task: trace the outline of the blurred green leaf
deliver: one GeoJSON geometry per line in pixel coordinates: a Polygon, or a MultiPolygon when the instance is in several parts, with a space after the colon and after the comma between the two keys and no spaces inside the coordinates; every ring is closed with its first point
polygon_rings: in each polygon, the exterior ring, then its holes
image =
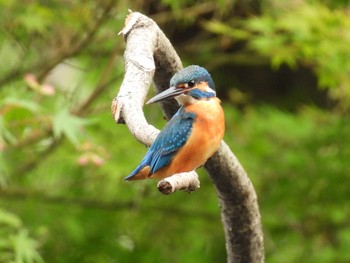
{"type": "Polygon", "coordinates": [[[32,263],[39,263],[44,262],[37,250],[38,247],[38,243],[30,237],[29,238],[28,232],[23,226],[21,220],[15,215],[0,208],[0,262],[32,263]]]}
{"type": "Polygon", "coordinates": [[[0,225],[5,225],[9,227],[16,228],[18,228],[22,226],[22,223],[20,219],[15,215],[4,210],[0,208],[0,225]]]}
{"type": "Polygon", "coordinates": [[[3,106],[13,106],[18,108],[22,108],[27,110],[33,113],[39,113],[41,109],[40,105],[36,102],[31,101],[27,99],[22,99],[14,97],[8,97],[1,101],[0,100],[0,105],[3,106]]]}
{"type": "Polygon", "coordinates": [[[6,127],[5,122],[3,116],[0,116],[0,134],[1,140],[0,142],[5,141],[7,141],[11,143],[15,143],[16,142],[16,138],[6,127]]]}
{"type": "Polygon", "coordinates": [[[12,236],[11,239],[13,243],[15,251],[15,263],[39,263],[44,262],[40,255],[37,251],[37,242],[29,237],[27,232],[26,230],[22,230],[17,233],[18,234],[12,236]]]}
{"type": "Polygon", "coordinates": [[[59,111],[53,118],[52,122],[54,135],[58,138],[64,135],[72,143],[76,145],[78,145],[79,141],[79,136],[81,136],[82,135],[84,126],[90,122],[85,119],[83,119],[75,116],[71,114],[67,108],[59,111]]]}

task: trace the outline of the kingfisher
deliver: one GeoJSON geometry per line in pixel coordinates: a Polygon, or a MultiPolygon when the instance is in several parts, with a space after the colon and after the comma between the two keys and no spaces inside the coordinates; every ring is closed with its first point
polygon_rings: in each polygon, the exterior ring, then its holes
{"type": "Polygon", "coordinates": [[[209,73],[205,68],[195,65],[191,65],[177,72],[171,79],[169,88],[150,99],[147,104],[175,98],[180,105],[179,109],[174,116],[170,119],[156,138],[138,167],[129,175],[123,180],[162,179],[178,173],[189,172],[198,168],[204,164],[218,149],[223,138],[225,127],[224,112],[221,106],[221,101],[216,96],[215,85],[209,73]]]}

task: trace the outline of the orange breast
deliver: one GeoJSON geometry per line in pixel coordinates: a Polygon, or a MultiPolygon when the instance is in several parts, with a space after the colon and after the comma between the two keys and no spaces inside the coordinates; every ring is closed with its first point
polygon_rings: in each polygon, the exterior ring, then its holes
{"type": "Polygon", "coordinates": [[[176,173],[187,172],[194,170],[205,163],[217,150],[224,135],[225,125],[223,108],[220,105],[220,100],[216,97],[209,100],[201,100],[193,104],[185,105],[185,111],[196,113],[196,117],[191,134],[183,147],[179,151],[169,165],[159,170],[150,177],[160,179],[171,176],[176,173]]]}

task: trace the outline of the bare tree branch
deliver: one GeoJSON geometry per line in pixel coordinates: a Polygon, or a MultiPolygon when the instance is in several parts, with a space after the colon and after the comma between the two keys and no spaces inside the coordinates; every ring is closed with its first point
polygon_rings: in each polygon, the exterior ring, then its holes
{"type": "MultiPolygon", "coordinates": [[[[171,44],[153,20],[139,13],[130,13],[126,21],[126,25],[122,31],[127,43],[124,55],[125,63],[125,76],[119,92],[112,104],[112,112],[115,120],[119,123],[126,123],[133,136],[143,144],[148,145],[152,143],[159,131],[147,123],[142,110],[142,106],[153,78],[156,90],[160,92],[168,87],[169,81],[172,75],[182,68],[181,62],[171,44]]],[[[204,165],[216,187],[221,208],[221,214],[227,246],[227,262],[264,262],[263,236],[256,194],[252,184],[242,166],[226,144],[222,142],[220,150],[204,165]]],[[[183,188],[187,190],[199,188],[199,180],[195,173],[176,174],[167,181],[162,180],[158,184],[158,188],[165,193],[170,193],[183,188]]],[[[165,114],[168,119],[174,114],[178,107],[174,100],[161,104],[165,114]]]]}
{"type": "Polygon", "coordinates": [[[261,227],[261,221],[256,193],[252,184],[244,169],[236,157],[225,142],[222,142],[218,152],[206,162],[205,167],[217,189],[218,196],[221,209],[222,217],[227,244],[228,262],[264,262],[264,258],[263,235],[261,227]]]}

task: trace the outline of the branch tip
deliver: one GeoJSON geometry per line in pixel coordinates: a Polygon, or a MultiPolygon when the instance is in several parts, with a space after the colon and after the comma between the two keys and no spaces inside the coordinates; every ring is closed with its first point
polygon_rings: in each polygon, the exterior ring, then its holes
{"type": "Polygon", "coordinates": [[[141,13],[135,12],[134,12],[130,9],[128,9],[129,14],[127,16],[125,20],[125,24],[123,29],[118,33],[118,35],[123,34],[124,38],[126,36],[136,23],[141,15],[141,13]]]}
{"type": "Polygon", "coordinates": [[[116,98],[114,98],[111,105],[111,109],[112,115],[115,121],[115,122],[120,123],[121,119],[122,119],[121,116],[121,106],[120,108],[117,100],[117,96],[116,98]]]}
{"type": "Polygon", "coordinates": [[[179,190],[182,190],[189,193],[196,191],[200,186],[200,182],[198,178],[198,176],[196,172],[192,171],[193,172],[189,172],[174,174],[173,176],[162,179],[164,180],[159,181],[157,187],[160,192],[164,194],[170,194],[175,192],[179,190]]]}
{"type": "Polygon", "coordinates": [[[157,187],[160,192],[167,195],[173,193],[174,191],[174,190],[171,184],[168,182],[164,180],[160,180],[162,181],[159,181],[157,187]]]}

